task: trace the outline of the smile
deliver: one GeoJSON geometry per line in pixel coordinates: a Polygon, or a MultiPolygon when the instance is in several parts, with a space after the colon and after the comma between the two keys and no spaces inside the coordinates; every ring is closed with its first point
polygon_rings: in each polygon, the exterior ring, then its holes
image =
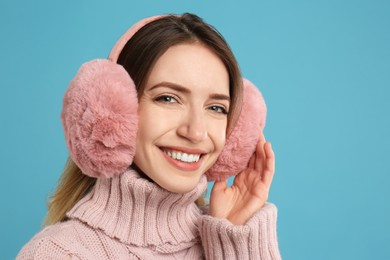
{"type": "Polygon", "coordinates": [[[192,163],[194,162],[198,162],[200,158],[201,154],[192,154],[174,150],[167,150],[163,149],[162,151],[166,154],[171,158],[182,162],[192,163]]]}
{"type": "Polygon", "coordinates": [[[190,149],[183,147],[159,147],[160,150],[164,158],[173,166],[179,170],[187,172],[191,172],[196,171],[200,169],[204,163],[204,159],[205,159],[204,155],[208,155],[206,151],[198,149],[190,149]]]}

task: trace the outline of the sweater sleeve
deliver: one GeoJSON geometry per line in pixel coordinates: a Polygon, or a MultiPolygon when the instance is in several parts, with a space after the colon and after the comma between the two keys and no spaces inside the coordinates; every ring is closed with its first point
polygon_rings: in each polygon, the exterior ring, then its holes
{"type": "Polygon", "coordinates": [[[62,222],[46,227],[39,232],[26,244],[25,244],[16,257],[17,260],[25,260],[62,259],[77,260],[87,258],[84,256],[92,256],[87,254],[88,252],[79,242],[77,233],[71,222],[65,221],[67,222],[62,222]]]}
{"type": "Polygon", "coordinates": [[[267,203],[257,212],[243,225],[235,225],[225,219],[218,219],[208,215],[202,215],[199,228],[206,259],[261,259],[265,260],[272,259],[281,259],[278,247],[276,228],[277,210],[274,204],[267,203]]]}
{"type": "Polygon", "coordinates": [[[33,239],[23,247],[15,259],[20,260],[38,260],[51,259],[55,260],[56,259],[60,260],[66,259],[73,260],[80,259],[70,254],[70,253],[65,250],[57,243],[53,240],[47,237],[42,237],[44,238],[39,238],[33,239]]]}

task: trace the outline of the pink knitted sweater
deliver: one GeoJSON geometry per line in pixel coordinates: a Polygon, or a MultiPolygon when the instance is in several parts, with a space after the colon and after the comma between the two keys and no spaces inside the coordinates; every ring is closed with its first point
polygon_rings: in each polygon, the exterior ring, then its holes
{"type": "Polygon", "coordinates": [[[224,219],[218,219],[205,214],[193,202],[202,195],[207,185],[206,176],[202,177],[200,183],[191,191],[185,194],[175,194],[163,189],[157,185],[140,176],[136,171],[130,169],[120,176],[109,179],[98,179],[93,190],[75,205],[67,214],[69,220],[46,227],[26,244],[18,254],[17,259],[195,259],[280,259],[276,233],[276,207],[271,204],[267,204],[260,210],[244,225],[236,226],[224,219]]]}

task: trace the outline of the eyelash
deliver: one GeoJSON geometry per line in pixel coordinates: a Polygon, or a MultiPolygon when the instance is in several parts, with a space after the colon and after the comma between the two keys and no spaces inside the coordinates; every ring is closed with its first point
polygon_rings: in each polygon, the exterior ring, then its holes
{"type": "Polygon", "coordinates": [[[171,95],[161,95],[163,96],[159,96],[155,98],[155,102],[156,101],[164,103],[179,103],[176,97],[171,95]],[[166,100],[167,98],[175,100],[175,102],[168,101],[166,100]]]}
{"type": "Polygon", "coordinates": [[[216,105],[212,105],[214,106],[210,106],[209,109],[213,111],[216,111],[218,113],[222,113],[220,114],[227,115],[228,113],[228,112],[224,107],[216,105]],[[218,109],[220,111],[217,111],[218,109]]]}
{"type": "MultiPolygon", "coordinates": [[[[169,104],[174,103],[179,103],[178,98],[172,95],[162,95],[160,96],[159,96],[154,99],[155,101],[169,104]],[[175,102],[170,102],[173,100],[166,100],[169,99],[173,99],[174,101],[175,102]]],[[[213,105],[208,108],[212,111],[216,111],[214,112],[219,113],[225,115],[226,115],[229,113],[223,106],[213,105]]]]}

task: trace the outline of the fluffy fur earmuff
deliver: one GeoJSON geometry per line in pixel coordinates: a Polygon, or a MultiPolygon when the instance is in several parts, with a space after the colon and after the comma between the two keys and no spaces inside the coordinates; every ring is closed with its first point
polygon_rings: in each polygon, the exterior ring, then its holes
{"type": "Polygon", "coordinates": [[[61,116],[68,148],[72,159],[84,174],[93,177],[112,177],[125,171],[132,162],[135,154],[135,147],[138,119],[137,114],[138,104],[136,88],[128,73],[122,66],[108,60],[92,60],[82,65],[76,76],[71,82],[64,96],[61,116]]]}
{"type": "Polygon", "coordinates": [[[243,79],[243,106],[239,118],[230,135],[227,139],[223,150],[218,158],[216,163],[206,172],[209,181],[222,180],[226,179],[231,176],[234,176],[246,168],[250,158],[254,152],[261,133],[265,125],[266,117],[266,105],[260,92],[248,79],[243,79]]]}

